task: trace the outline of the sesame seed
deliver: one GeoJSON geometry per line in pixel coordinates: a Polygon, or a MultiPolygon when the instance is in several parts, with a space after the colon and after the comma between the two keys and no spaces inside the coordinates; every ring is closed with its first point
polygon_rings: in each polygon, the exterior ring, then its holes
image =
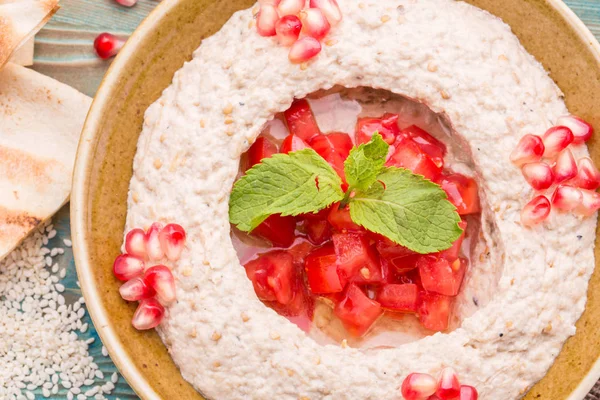
{"type": "Polygon", "coordinates": [[[63,239],[63,242],[66,247],[72,247],[72,241],[68,239],[63,239]]]}
{"type": "Polygon", "coordinates": [[[222,337],[222,335],[218,332],[214,331],[211,337],[211,340],[218,342],[222,337]]]}
{"type": "Polygon", "coordinates": [[[232,104],[228,104],[223,110],[223,114],[228,115],[232,114],[233,110],[233,106],[232,104]]]}
{"type": "Polygon", "coordinates": [[[381,22],[384,23],[385,23],[391,20],[391,17],[389,15],[385,15],[381,17],[381,22]]]}

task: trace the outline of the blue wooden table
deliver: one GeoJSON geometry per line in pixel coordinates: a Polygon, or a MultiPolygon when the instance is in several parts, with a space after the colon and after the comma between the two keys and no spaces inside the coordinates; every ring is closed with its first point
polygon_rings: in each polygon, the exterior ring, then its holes
{"type": "MultiPolygon", "coordinates": [[[[35,42],[35,64],[33,68],[42,73],[51,76],[76,88],[90,96],[94,95],[110,62],[96,58],[93,48],[93,40],[101,32],[109,32],[127,37],[158,3],[158,0],[139,0],[138,4],[132,8],[126,8],[119,5],[112,0],[61,0],[60,4],[62,8],[38,35],[35,42]]],[[[600,38],[600,0],[570,0],[566,2],[580,17],[597,37],[600,38]]],[[[107,381],[116,370],[110,359],[102,354],[102,345],[94,328],[81,335],[85,339],[95,338],[95,342],[90,345],[90,352],[104,374],[107,381]]],[[[67,249],[61,262],[68,266],[68,273],[64,283],[73,298],[80,295],[71,249],[67,249]]],[[[67,205],[53,219],[59,233],[58,241],[70,237],[69,226],[69,213],[67,205]]],[[[137,399],[137,397],[121,376],[115,390],[108,399],[137,399]]],[[[61,392],[54,399],[64,399],[66,394],[61,392]]],[[[85,322],[92,326],[88,316],[85,322]]]]}

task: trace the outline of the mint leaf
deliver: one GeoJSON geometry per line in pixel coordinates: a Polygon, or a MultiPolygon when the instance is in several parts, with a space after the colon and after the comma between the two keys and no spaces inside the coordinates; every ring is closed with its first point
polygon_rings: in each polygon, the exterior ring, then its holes
{"type": "Polygon", "coordinates": [[[243,231],[251,231],[272,214],[280,214],[286,216],[318,211],[343,198],[344,194],[341,189],[342,182],[340,178],[330,165],[312,149],[305,149],[287,154],[277,154],[265,159],[247,171],[247,173],[234,184],[229,203],[229,221],[243,231]]]}
{"type": "Polygon", "coordinates": [[[454,206],[447,200],[447,196],[441,187],[405,169],[390,167],[377,176],[377,182],[365,191],[356,193],[355,197],[350,200],[350,214],[353,221],[371,231],[384,235],[393,241],[419,253],[425,254],[440,251],[449,248],[462,232],[458,224],[460,218],[454,206]]]}
{"type": "Polygon", "coordinates": [[[377,176],[382,171],[388,151],[389,146],[382,138],[380,134],[376,132],[368,143],[359,146],[354,148],[350,151],[349,155],[344,164],[344,170],[347,181],[351,189],[366,190],[376,181],[377,176]]]}

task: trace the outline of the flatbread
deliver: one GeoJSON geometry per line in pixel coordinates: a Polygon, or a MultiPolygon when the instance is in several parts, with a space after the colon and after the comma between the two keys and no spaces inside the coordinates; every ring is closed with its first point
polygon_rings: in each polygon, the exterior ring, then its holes
{"type": "Polygon", "coordinates": [[[26,68],[14,64],[8,63],[0,73],[0,259],[17,246],[28,233],[59,210],[68,200],[71,188],[72,173],[77,146],[87,112],[91,103],[91,99],[72,88],[53,79],[26,68]]]}
{"type": "Polygon", "coordinates": [[[34,38],[32,37],[24,44],[14,52],[9,61],[16,64],[24,66],[29,66],[33,65],[34,57],[34,38]]]}
{"type": "Polygon", "coordinates": [[[14,52],[38,32],[41,28],[58,9],[58,0],[0,0],[0,69],[10,59],[14,52]]]}

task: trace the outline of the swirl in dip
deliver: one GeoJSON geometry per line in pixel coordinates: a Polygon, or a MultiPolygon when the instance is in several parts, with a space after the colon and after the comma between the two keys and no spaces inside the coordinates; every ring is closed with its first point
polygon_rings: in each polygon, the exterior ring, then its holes
{"type": "MultiPolygon", "coordinates": [[[[186,228],[188,245],[174,267],[177,301],[167,308],[164,320],[157,329],[184,378],[210,399],[398,399],[400,383],[412,371],[434,374],[451,365],[464,381],[478,388],[481,398],[518,399],[545,374],[567,338],[575,333],[575,323],[584,309],[588,281],[594,266],[595,218],[581,218],[569,213],[553,212],[545,223],[530,228],[521,225],[519,214],[534,192],[508,157],[523,134],[544,132],[567,112],[561,93],[539,63],[525,51],[506,24],[482,10],[452,0],[380,0],[369,2],[338,0],[345,18],[330,34],[321,54],[306,65],[290,64],[286,48],[278,45],[276,39],[260,37],[252,27],[252,10],[236,12],[216,35],[206,39],[159,99],[147,111],[135,159],[128,204],[127,228],[147,227],[155,221],[176,221],[186,228]],[[252,258],[258,246],[248,246],[230,227],[228,216],[229,193],[239,173],[241,157],[263,131],[280,139],[288,133],[277,115],[290,108],[294,100],[308,97],[322,132],[339,131],[353,134],[358,116],[399,113],[401,128],[416,123],[446,145],[445,167],[477,180],[482,213],[471,215],[462,254],[470,260],[460,293],[455,299],[449,328],[438,333],[423,329],[413,317],[378,321],[368,335],[357,339],[325,323],[300,327],[260,302],[242,264],[252,258]]],[[[585,144],[571,148],[576,157],[588,155],[585,144]]]]}

